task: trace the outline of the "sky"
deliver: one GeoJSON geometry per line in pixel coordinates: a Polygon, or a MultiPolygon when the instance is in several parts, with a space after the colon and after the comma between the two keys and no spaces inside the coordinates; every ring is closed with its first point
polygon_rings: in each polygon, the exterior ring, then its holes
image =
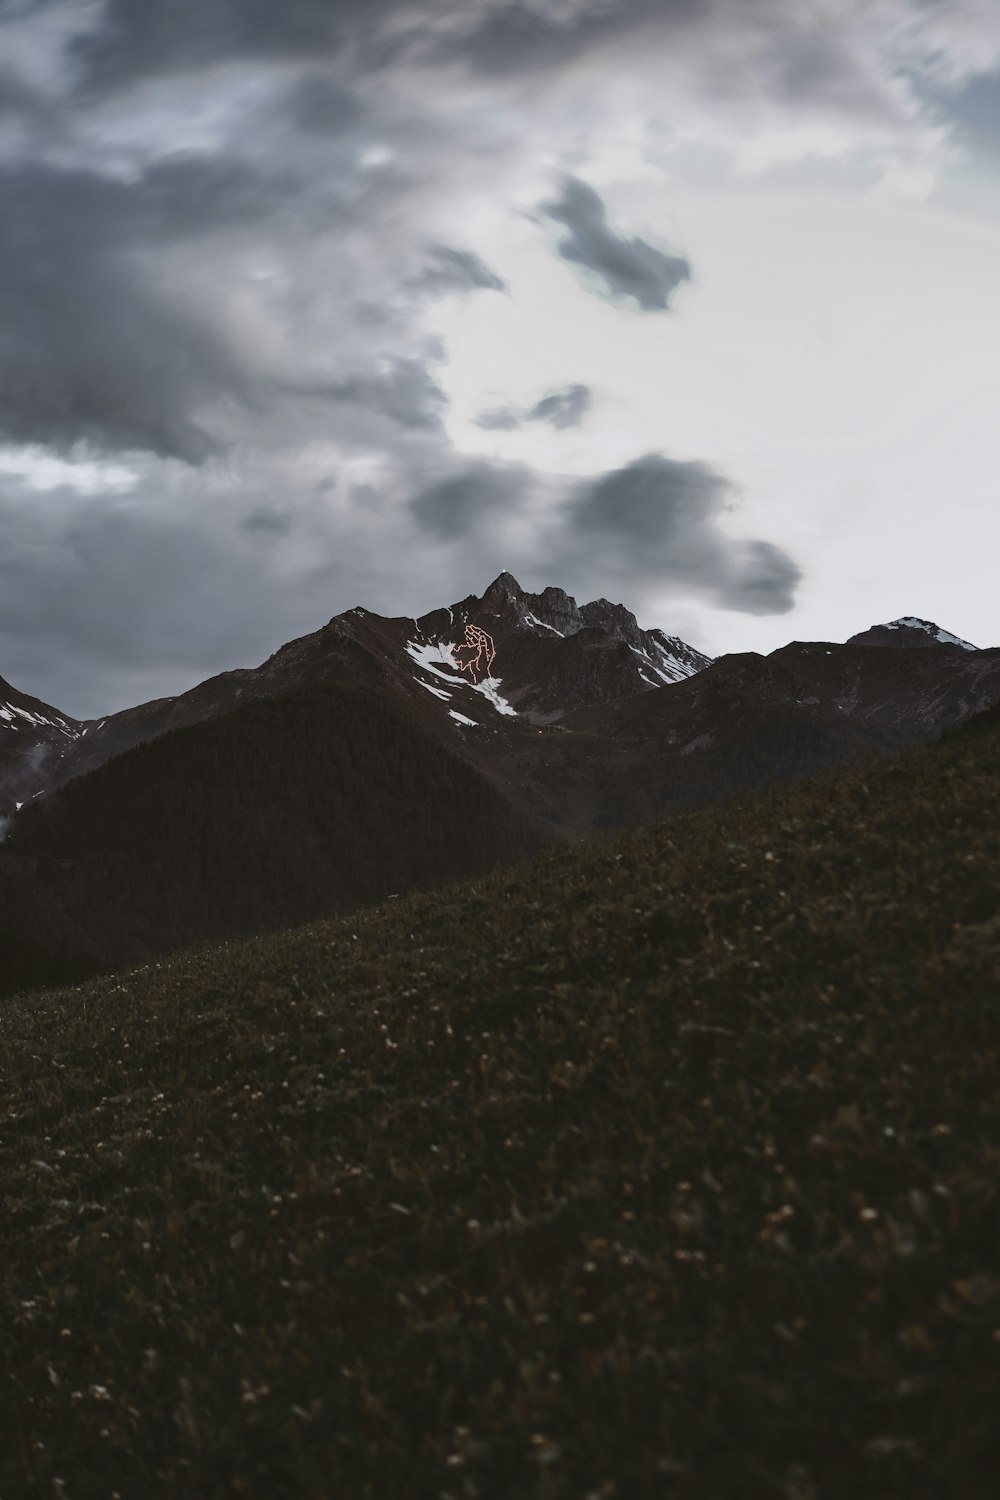
{"type": "Polygon", "coordinates": [[[604,596],[711,654],[774,650],[792,640],[836,640],[906,614],[930,619],[979,646],[1000,646],[1000,0],[232,0],[0,0],[0,676],[76,717],[96,717],[262,659],[356,603],[385,614],[419,614],[476,592],[506,568],[529,590],[556,584],[583,600],[604,596]]]}

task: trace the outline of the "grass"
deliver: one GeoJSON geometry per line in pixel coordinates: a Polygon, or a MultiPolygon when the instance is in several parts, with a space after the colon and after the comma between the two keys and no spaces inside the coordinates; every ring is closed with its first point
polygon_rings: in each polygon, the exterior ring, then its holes
{"type": "Polygon", "coordinates": [[[541,856],[529,865],[334,921],[197,953],[74,988],[12,998],[0,1006],[0,1352],[0,1495],[3,1499],[176,1496],[644,1499],[648,1497],[963,1500],[995,1495],[1000,1453],[1000,730],[962,736],[898,761],[541,856]]]}

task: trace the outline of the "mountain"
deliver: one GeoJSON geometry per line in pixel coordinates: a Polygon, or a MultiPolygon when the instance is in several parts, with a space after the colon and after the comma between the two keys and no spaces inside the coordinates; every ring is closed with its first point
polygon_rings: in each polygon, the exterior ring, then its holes
{"type": "Polygon", "coordinates": [[[1000,700],[1000,650],[976,650],[924,632],[919,650],[902,627],[872,627],[890,639],[793,643],[765,657],[751,652],[710,659],[660,630],[642,630],[627,607],[601,599],[581,606],[558,587],[530,594],[504,571],[483,592],[418,617],[383,617],[358,605],[276,652],[261,667],[222,673],[184,694],[79,725],[50,710],[33,716],[59,746],[45,761],[46,790],[11,819],[0,859],[0,988],[89,973],[194,943],[255,933],[468,877],[556,844],[759,792],[840,766],[858,765],[931,741],[1000,700]]]}
{"type": "Polygon", "coordinates": [[[51,781],[54,769],[70,744],[78,737],[82,727],[77,721],[35,698],[22,693],[0,677],[0,828],[20,806],[43,790],[51,781]]]}
{"type": "Polygon", "coordinates": [[[550,823],[513,803],[467,756],[428,703],[401,704],[390,689],[362,680],[292,687],[280,699],[252,698],[237,708],[141,743],[25,807],[12,822],[0,858],[0,990],[77,977],[123,962],[139,962],[172,948],[258,932],[381,901],[401,891],[442,885],[536,853],[558,835],[550,823]]]}
{"type": "Polygon", "coordinates": [[[420,634],[405,647],[412,658],[424,666],[450,673],[451,641],[457,637],[460,662],[464,635],[469,629],[488,632],[502,666],[505,702],[529,723],[542,725],[560,722],[572,709],[591,703],[613,701],[689,677],[709,664],[710,658],[659,630],[641,631],[634,615],[625,606],[602,599],[580,606],[560,588],[548,587],[540,594],[526,593],[508,572],[501,573],[480,597],[472,595],[446,610],[435,611],[414,622],[420,634]]]}
{"type": "Polygon", "coordinates": [[[847,645],[856,644],[899,647],[917,647],[940,646],[956,647],[966,651],[976,651],[977,647],[942,629],[933,622],[914,617],[903,617],[888,623],[875,626],[848,639],[847,645]]]}
{"type": "Polygon", "coordinates": [[[722,656],[689,680],[627,701],[578,711],[564,725],[575,737],[600,742],[602,766],[591,778],[590,815],[594,826],[621,826],[703,806],[718,800],[762,792],[785,782],[899,752],[931,741],[1000,700],[1000,649],[967,652],[941,648],[917,651],[906,645],[894,649],[826,642],[793,642],[765,657],[752,652],[722,656]]]}
{"type": "Polygon", "coordinates": [[[82,725],[76,741],[52,772],[55,785],[86,773],[133,746],[258,701],[325,684],[365,681],[393,687],[411,704],[429,696],[449,705],[445,715],[453,726],[494,725],[499,713],[533,726],[555,722],[582,705],[629,696],[688,676],[704,668],[711,658],[659,630],[641,631],[631,611],[602,599],[581,607],[558,587],[536,595],[524,591],[505,571],[478,597],[474,595],[419,617],[382,617],[359,605],[335,617],[322,629],[285,645],[259,667],[223,673],[176,697],[158,700],[82,725]],[[470,671],[475,655],[466,644],[470,628],[488,632],[499,668],[470,671]]]}

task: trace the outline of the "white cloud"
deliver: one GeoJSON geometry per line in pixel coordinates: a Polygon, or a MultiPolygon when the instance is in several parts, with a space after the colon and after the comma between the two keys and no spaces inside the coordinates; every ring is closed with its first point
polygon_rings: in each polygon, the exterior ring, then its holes
{"type": "Polygon", "coordinates": [[[65,488],[83,494],[113,493],[133,488],[136,478],[135,472],[121,464],[88,458],[82,450],[75,456],[68,458],[57,455],[40,445],[0,446],[0,483],[5,478],[22,479],[30,490],[43,491],[65,488]]]}

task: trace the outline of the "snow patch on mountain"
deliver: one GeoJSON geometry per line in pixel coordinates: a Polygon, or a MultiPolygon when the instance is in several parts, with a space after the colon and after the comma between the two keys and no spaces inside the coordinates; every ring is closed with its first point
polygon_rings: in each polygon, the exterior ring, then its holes
{"type": "Polygon", "coordinates": [[[423,681],[419,678],[415,678],[418,684],[438,698],[446,701],[450,701],[451,694],[428,683],[423,681]]]}
{"type": "Polygon", "coordinates": [[[516,711],[510,703],[500,695],[499,689],[503,679],[489,677],[476,684],[469,684],[474,690],[479,692],[490,701],[497,712],[504,716],[517,716],[516,711]]]}
{"type": "Polygon", "coordinates": [[[968,651],[975,651],[979,648],[966,641],[942,629],[933,623],[914,617],[902,617],[897,620],[888,623],[883,627],[888,630],[904,628],[921,630],[943,644],[956,645],[968,651]]]}
{"type": "Polygon", "coordinates": [[[642,679],[650,688],[675,683],[695,674],[700,668],[692,662],[682,661],[663,648],[658,642],[654,642],[653,650],[642,650],[634,646],[629,647],[647,670],[653,672],[659,681],[649,679],[640,666],[639,670],[642,679]]]}
{"type": "Polygon", "coordinates": [[[565,638],[565,633],[539,619],[533,614],[529,612],[523,616],[524,623],[549,631],[561,638],[565,638]]]}
{"type": "Polygon", "coordinates": [[[450,643],[408,641],[405,646],[405,650],[422,669],[454,685],[462,679],[457,677],[458,667],[450,653],[451,649],[450,643]],[[450,667],[450,671],[441,670],[443,666],[450,667]]]}
{"type": "Polygon", "coordinates": [[[24,726],[15,722],[15,716],[33,727],[54,729],[71,738],[77,738],[79,733],[61,717],[52,718],[35,713],[11,703],[0,704],[0,718],[10,725],[16,731],[24,726]]]}
{"type": "Polygon", "coordinates": [[[501,678],[488,677],[476,683],[464,675],[453,654],[454,646],[452,642],[436,640],[432,642],[412,640],[405,644],[406,653],[425,671],[449,683],[451,687],[463,687],[468,690],[478,692],[489,701],[494,709],[503,716],[517,716],[516,709],[500,694],[501,678]]]}

